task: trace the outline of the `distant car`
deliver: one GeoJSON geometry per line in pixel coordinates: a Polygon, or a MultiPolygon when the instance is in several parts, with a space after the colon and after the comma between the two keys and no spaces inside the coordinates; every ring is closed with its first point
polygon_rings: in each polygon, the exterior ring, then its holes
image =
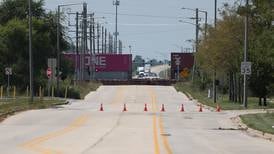
{"type": "Polygon", "coordinates": [[[143,79],[145,77],[145,73],[139,73],[138,77],[139,79],[143,79]]]}

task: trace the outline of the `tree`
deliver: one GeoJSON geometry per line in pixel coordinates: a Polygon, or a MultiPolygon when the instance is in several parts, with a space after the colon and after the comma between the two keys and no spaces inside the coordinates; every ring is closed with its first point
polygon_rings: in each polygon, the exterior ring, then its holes
{"type": "MultiPolygon", "coordinates": [[[[0,62],[1,66],[6,67],[12,67],[13,69],[12,84],[16,85],[17,87],[25,89],[28,84],[29,78],[29,68],[28,61],[29,63],[28,46],[28,31],[27,8],[27,0],[6,0],[1,3],[0,7],[7,11],[13,10],[13,13],[4,12],[3,14],[0,14],[0,62]]],[[[45,86],[47,77],[46,78],[45,72],[47,68],[47,59],[50,58],[56,57],[56,15],[51,12],[46,14],[43,8],[43,1],[41,0],[33,3],[34,16],[33,19],[33,48],[34,80],[35,90],[41,85],[45,86]]],[[[61,28],[61,42],[61,50],[65,50],[68,46],[63,26],[61,28]]],[[[0,73],[0,83],[5,83],[4,81],[5,77],[3,72],[4,68],[1,68],[0,73]]],[[[69,67],[69,65],[61,65],[65,67],[69,67]]],[[[63,70],[67,70],[64,67],[63,70]]],[[[1,8],[0,12],[3,11],[1,8]]]]}
{"type": "Polygon", "coordinates": [[[228,84],[230,97],[230,100],[242,102],[242,77],[240,73],[240,64],[243,59],[243,53],[244,25],[243,18],[247,13],[250,17],[249,26],[250,27],[249,34],[250,35],[249,46],[250,51],[247,56],[253,65],[252,74],[248,80],[250,90],[252,90],[254,96],[259,97],[259,105],[262,105],[262,98],[264,101],[264,105],[266,105],[266,97],[273,92],[274,72],[274,43],[273,45],[274,37],[274,27],[270,26],[274,16],[272,10],[271,0],[253,0],[250,6],[246,7],[238,6],[236,5],[232,6],[225,5],[224,9],[221,13],[222,17],[217,23],[217,28],[210,27],[207,38],[203,37],[199,47],[199,52],[196,54],[197,62],[201,70],[210,74],[215,70],[218,72],[219,78],[224,78],[222,83],[228,84]]]}

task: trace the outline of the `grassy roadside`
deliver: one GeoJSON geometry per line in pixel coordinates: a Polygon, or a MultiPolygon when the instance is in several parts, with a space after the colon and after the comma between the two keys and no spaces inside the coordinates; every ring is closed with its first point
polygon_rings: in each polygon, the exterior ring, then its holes
{"type": "Polygon", "coordinates": [[[79,83],[77,86],[78,91],[79,89],[80,97],[81,99],[85,99],[84,98],[88,93],[92,91],[96,91],[102,84],[98,82],[90,82],[86,83],[79,83]]]}
{"type": "Polygon", "coordinates": [[[25,98],[17,98],[19,99],[12,100],[8,100],[4,99],[0,100],[0,121],[7,117],[8,116],[14,114],[14,113],[28,110],[35,109],[43,109],[53,107],[58,105],[62,105],[66,104],[66,101],[64,100],[40,100],[39,98],[35,98],[34,101],[35,102],[30,102],[29,99],[25,98]]]}
{"type": "Polygon", "coordinates": [[[249,127],[263,132],[266,133],[274,134],[274,128],[271,127],[274,126],[274,113],[261,113],[259,114],[253,114],[241,115],[240,118],[241,118],[243,123],[244,123],[249,127]]]}
{"type": "MultiPolygon", "coordinates": [[[[204,104],[212,107],[216,107],[216,105],[213,101],[213,100],[207,97],[207,91],[201,91],[197,88],[195,88],[190,84],[192,83],[178,83],[174,85],[174,86],[177,91],[180,91],[186,94],[190,94],[193,98],[204,104]]],[[[246,109],[240,103],[236,103],[229,101],[229,99],[227,95],[221,95],[221,97],[218,97],[217,103],[220,104],[222,109],[225,110],[241,110],[246,109]]],[[[274,103],[272,102],[268,104],[269,105],[265,107],[261,106],[258,106],[258,98],[250,97],[248,99],[248,109],[265,109],[274,108],[274,103]]]]}

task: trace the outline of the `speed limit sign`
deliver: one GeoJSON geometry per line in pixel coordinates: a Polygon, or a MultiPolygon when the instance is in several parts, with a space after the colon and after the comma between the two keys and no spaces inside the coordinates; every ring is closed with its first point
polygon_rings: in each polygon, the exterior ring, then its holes
{"type": "Polygon", "coordinates": [[[241,65],[241,74],[244,75],[251,75],[251,70],[252,72],[251,68],[251,64],[252,66],[251,62],[242,62],[241,65]]]}

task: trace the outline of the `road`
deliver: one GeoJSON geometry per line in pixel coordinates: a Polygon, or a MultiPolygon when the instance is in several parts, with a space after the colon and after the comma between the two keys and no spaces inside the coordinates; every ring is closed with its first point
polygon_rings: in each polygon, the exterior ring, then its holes
{"type": "Polygon", "coordinates": [[[169,154],[173,153],[180,154],[268,154],[274,153],[274,143],[265,140],[249,136],[239,130],[218,130],[219,127],[226,128],[236,128],[229,118],[236,115],[234,112],[224,112],[218,113],[207,110],[203,112],[198,112],[198,106],[192,101],[188,100],[186,96],[177,92],[173,87],[155,86],[102,86],[95,92],[90,93],[84,100],[74,101],[68,105],[61,106],[57,108],[46,109],[42,110],[34,110],[20,113],[7,119],[0,124],[0,145],[1,153],[6,154],[48,154],[52,153],[57,154],[118,154],[169,154]],[[161,104],[165,104],[165,108],[166,112],[160,112],[161,104]],[[125,102],[127,106],[127,112],[121,112],[125,102]],[[185,112],[179,112],[182,103],[184,104],[185,112]],[[144,112],[144,104],[148,105],[148,112],[144,112]],[[103,104],[104,111],[99,111],[100,104],[103,104]]]}
{"type": "MultiPolygon", "coordinates": [[[[159,77],[160,73],[161,72],[167,70],[169,70],[167,69],[171,67],[168,65],[157,65],[159,66],[155,66],[151,67],[151,72],[156,73],[159,77]]],[[[167,74],[166,74],[166,76],[169,76],[167,74]]],[[[168,77],[165,77],[165,79],[166,78],[168,77]]],[[[167,73],[169,72],[165,72],[167,73]]]]}

